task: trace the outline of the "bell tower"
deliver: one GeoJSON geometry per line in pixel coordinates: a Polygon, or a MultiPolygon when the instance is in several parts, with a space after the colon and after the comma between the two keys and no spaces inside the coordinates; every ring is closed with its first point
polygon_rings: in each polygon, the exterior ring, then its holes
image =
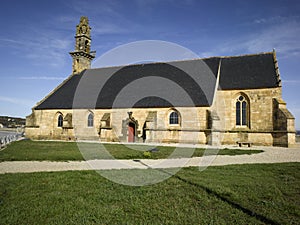
{"type": "Polygon", "coordinates": [[[89,69],[91,66],[91,62],[95,57],[95,53],[97,52],[90,50],[91,42],[91,34],[90,36],[91,29],[88,22],[88,18],[84,16],[83,15],[80,19],[80,23],[76,26],[75,45],[75,50],[72,52],[70,52],[71,57],[72,55],[73,60],[72,73],[75,74],[79,73],[85,69],[89,69]]]}

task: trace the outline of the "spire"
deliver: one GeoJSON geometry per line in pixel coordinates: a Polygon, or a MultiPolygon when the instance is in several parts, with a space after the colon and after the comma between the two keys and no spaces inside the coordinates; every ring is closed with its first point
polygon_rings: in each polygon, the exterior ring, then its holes
{"type": "Polygon", "coordinates": [[[89,69],[91,66],[91,62],[95,57],[95,51],[91,51],[90,49],[91,45],[91,28],[89,25],[88,18],[84,16],[82,16],[80,20],[80,23],[76,26],[75,45],[75,50],[69,54],[73,57],[73,74],[77,74],[86,69],[89,69]]]}

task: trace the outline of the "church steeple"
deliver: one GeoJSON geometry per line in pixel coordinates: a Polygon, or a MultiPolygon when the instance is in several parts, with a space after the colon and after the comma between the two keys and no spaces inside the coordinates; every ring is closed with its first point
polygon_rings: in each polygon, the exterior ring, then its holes
{"type": "Polygon", "coordinates": [[[90,49],[91,43],[91,34],[90,36],[91,29],[88,22],[88,18],[84,16],[82,16],[79,23],[76,28],[75,43],[75,50],[69,54],[73,57],[73,74],[75,74],[79,73],[85,69],[89,69],[91,66],[91,62],[95,57],[95,51],[91,51],[90,49]]]}

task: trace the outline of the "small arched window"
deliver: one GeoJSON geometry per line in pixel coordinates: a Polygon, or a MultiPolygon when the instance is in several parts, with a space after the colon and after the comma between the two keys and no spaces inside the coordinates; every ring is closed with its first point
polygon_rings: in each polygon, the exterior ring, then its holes
{"type": "Polygon", "coordinates": [[[236,125],[239,126],[248,126],[248,103],[245,97],[241,95],[237,98],[236,103],[236,125]]]}
{"type": "Polygon", "coordinates": [[[88,126],[89,127],[93,127],[94,125],[94,117],[93,113],[90,113],[88,116],[88,122],[87,120],[88,124],[87,122],[88,126]]]}
{"type": "Polygon", "coordinates": [[[58,127],[62,127],[63,125],[63,116],[60,114],[58,117],[57,121],[57,125],[58,127]]]}
{"type": "Polygon", "coordinates": [[[169,116],[169,124],[173,124],[174,125],[179,124],[179,117],[177,112],[173,111],[169,116]]]}

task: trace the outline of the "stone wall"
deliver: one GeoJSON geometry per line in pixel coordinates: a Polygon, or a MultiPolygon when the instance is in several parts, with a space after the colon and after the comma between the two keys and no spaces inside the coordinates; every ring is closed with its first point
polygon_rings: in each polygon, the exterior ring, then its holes
{"type": "Polygon", "coordinates": [[[32,114],[27,117],[26,132],[26,137],[34,139],[61,139],[72,140],[76,139],[89,140],[101,139],[103,141],[127,141],[128,135],[127,127],[129,122],[135,123],[135,131],[136,141],[143,141],[143,133],[146,137],[145,142],[185,142],[206,143],[206,139],[204,134],[207,124],[206,108],[188,108],[180,107],[175,109],[171,108],[145,109],[130,109],[90,110],[34,110],[32,114]],[[174,111],[179,112],[179,125],[169,125],[169,114],[174,111]],[[91,112],[94,116],[94,127],[87,127],[87,118],[91,112]],[[64,119],[62,127],[58,127],[58,115],[62,115],[64,119]],[[108,125],[102,116],[109,114],[109,123],[108,125]],[[154,112],[156,117],[149,119],[149,115],[154,112]],[[129,116],[129,111],[132,114],[129,116]]]}

